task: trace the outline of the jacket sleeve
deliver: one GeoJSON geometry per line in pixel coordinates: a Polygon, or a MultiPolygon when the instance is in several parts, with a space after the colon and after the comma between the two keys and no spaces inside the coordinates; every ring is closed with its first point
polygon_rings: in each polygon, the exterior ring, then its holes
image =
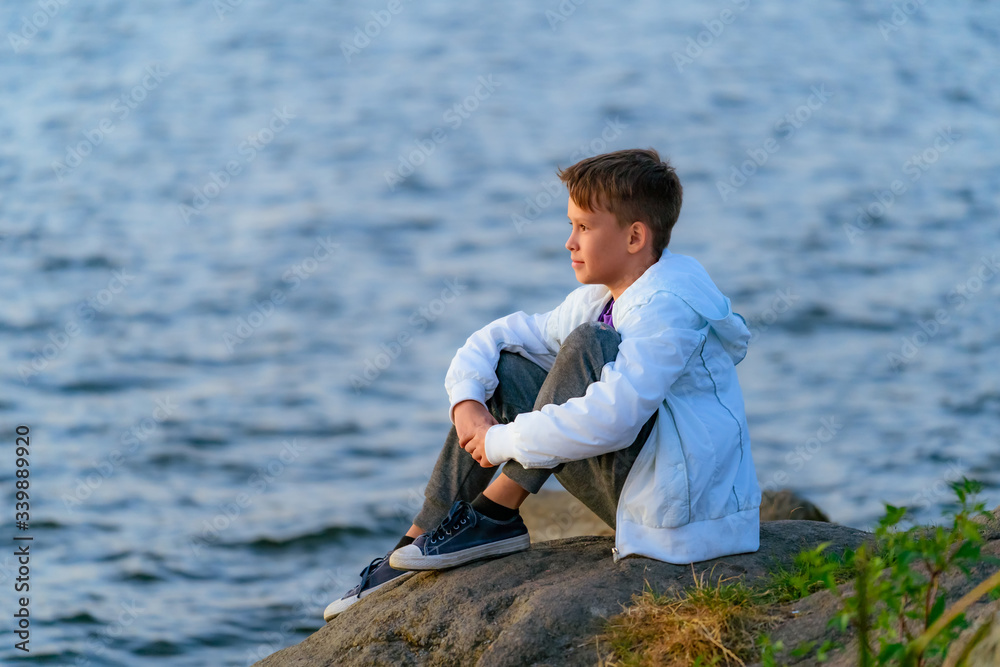
{"type": "Polygon", "coordinates": [[[521,414],[509,424],[492,426],[487,432],[485,444],[487,458],[495,465],[513,458],[527,468],[552,467],[562,462],[584,459],[627,447],[632,443],[644,424],[664,400],[670,388],[682,374],[689,360],[704,342],[708,323],[680,298],[665,292],[656,292],[646,301],[620,315],[621,321],[616,323],[622,338],[615,361],[605,365],[599,381],[592,383],[582,397],[574,398],[561,405],[547,405],[542,410],[521,414]]]}
{"type": "Polygon", "coordinates": [[[454,408],[460,402],[471,399],[484,403],[492,396],[498,385],[496,370],[501,351],[517,352],[549,369],[559,348],[558,343],[547,331],[550,318],[566,306],[565,300],[559,307],[546,313],[530,315],[523,312],[517,312],[498,319],[472,334],[457,352],[450,365],[445,378],[445,385],[450,401],[450,417],[454,422],[454,408]]]}

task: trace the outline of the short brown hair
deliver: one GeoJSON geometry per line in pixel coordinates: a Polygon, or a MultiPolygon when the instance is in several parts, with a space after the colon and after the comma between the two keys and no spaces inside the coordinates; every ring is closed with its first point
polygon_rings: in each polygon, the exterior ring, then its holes
{"type": "Polygon", "coordinates": [[[666,161],[662,161],[656,150],[650,149],[627,149],[587,158],[567,168],[558,170],[558,177],[566,184],[572,199],[582,210],[591,211],[599,208],[614,214],[619,225],[624,228],[636,221],[641,221],[650,227],[653,237],[652,247],[655,258],[659,259],[669,242],[672,229],[678,218],[682,203],[683,190],[674,168],[666,161]]]}

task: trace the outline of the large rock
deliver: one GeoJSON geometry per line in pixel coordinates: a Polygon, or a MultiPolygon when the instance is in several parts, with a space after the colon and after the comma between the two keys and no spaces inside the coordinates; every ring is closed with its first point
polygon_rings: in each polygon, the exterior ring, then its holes
{"type": "Polygon", "coordinates": [[[830,541],[839,549],[858,546],[870,534],[837,524],[808,521],[774,521],[761,525],[761,547],[757,552],[720,558],[691,565],[675,565],[633,556],[614,563],[611,556],[613,537],[577,537],[533,544],[528,551],[443,572],[425,572],[385,588],[359,602],[298,645],[289,647],[256,664],[262,667],[291,666],[364,665],[595,665],[599,658],[593,638],[603,631],[606,619],[618,613],[648,585],[658,592],[679,591],[693,583],[693,577],[705,575],[709,582],[740,576],[751,586],[778,563],[789,565],[797,552],[830,541]]]}
{"type": "Polygon", "coordinates": [[[827,515],[811,502],[799,496],[790,490],[785,489],[776,491],[765,490],[762,495],[762,500],[760,508],[760,521],[793,520],[805,520],[829,522],[827,515]]]}

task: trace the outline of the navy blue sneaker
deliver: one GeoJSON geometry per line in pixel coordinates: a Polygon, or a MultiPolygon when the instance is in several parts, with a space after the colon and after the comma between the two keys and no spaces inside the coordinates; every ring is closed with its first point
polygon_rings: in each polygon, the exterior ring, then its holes
{"type": "Polygon", "coordinates": [[[445,519],[433,530],[420,536],[412,543],[393,552],[389,560],[391,567],[400,570],[434,570],[450,568],[483,558],[505,555],[529,549],[530,543],[528,531],[519,514],[508,521],[497,521],[477,512],[467,501],[456,501],[445,519]]]}
{"type": "Polygon", "coordinates": [[[359,600],[390,582],[414,574],[414,572],[393,569],[388,562],[391,551],[384,556],[375,558],[361,573],[361,583],[350,591],[342,598],[331,603],[324,611],[324,621],[328,622],[359,600]]]}

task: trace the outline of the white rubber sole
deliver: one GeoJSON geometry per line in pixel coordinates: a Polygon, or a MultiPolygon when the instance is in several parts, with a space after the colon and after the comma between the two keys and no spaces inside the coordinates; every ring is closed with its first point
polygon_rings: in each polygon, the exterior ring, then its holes
{"type": "Polygon", "coordinates": [[[445,569],[458,566],[478,559],[511,554],[528,549],[530,545],[530,537],[527,533],[513,538],[469,548],[455,553],[425,556],[417,546],[408,545],[394,551],[390,557],[390,566],[395,569],[417,571],[445,569]]]}
{"type": "Polygon", "coordinates": [[[337,616],[351,606],[372,593],[390,584],[404,580],[416,573],[414,572],[408,572],[391,580],[362,592],[360,596],[352,596],[345,598],[339,599],[328,605],[323,614],[324,621],[328,622],[337,616]]]}

